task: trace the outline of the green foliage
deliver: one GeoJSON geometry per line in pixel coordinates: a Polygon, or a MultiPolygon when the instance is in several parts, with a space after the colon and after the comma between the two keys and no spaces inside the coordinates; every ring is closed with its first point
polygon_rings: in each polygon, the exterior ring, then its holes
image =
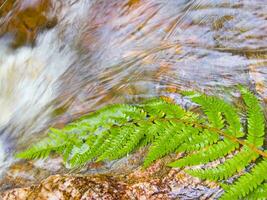
{"type": "Polygon", "coordinates": [[[265,130],[265,119],[260,105],[257,99],[250,91],[241,87],[240,91],[247,109],[245,122],[239,117],[238,110],[232,105],[216,97],[190,92],[184,93],[202,108],[203,114],[199,114],[188,111],[179,106],[160,99],[153,99],[138,105],[128,105],[120,104],[108,106],[83,117],[60,130],[51,129],[47,137],[27,150],[18,154],[17,157],[27,159],[44,158],[53,153],[62,155],[67,166],[73,168],[82,166],[89,161],[93,162],[113,160],[121,158],[144,146],[148,146],[148,151],[144,161],[144,167],[151,165],[154,161],[171,153],[178,152],[187,153],[184,157],[168,165],[172,167],[184,167],[205,164],[218,159],[226,158],[224,162],[214,167],[209,167],[204,169],[186,170],[189,174],[204,179],[219,181],[224,181],[236,174],[242,172],[239,178],[235,180],[233,184],[224,184],[224,193],[220,199],[264,199],[267,195],[266,179],[267,167],[266,153],[263,149],[265,130]],[[244,172],[252,166],[251,170],[244,172]]]}

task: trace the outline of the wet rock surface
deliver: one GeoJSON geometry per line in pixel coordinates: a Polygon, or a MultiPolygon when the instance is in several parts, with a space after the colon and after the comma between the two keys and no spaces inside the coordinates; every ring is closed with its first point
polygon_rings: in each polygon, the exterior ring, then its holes
{"type": "Polygon", "coordinates": [[[182,170],[168,168],[165,164],[174,158],[168,157],[160,160],[147,169],[141,167],[137,167],[140,161],[140,152],[127,159],[121,160],[109,165],[103,164],[90,164],[78,174],[66,174],[58,159],[46,160],[47,168],[44,163],[21,163],[10,169],[2,183],[2,193],[0,195],[1,199],[5,200],[48,199],[126,199],[215,199],[219,197],[222,191],[216,183],[202,181],[188,175],[182,170]],[[60,173],[62,174],[50,175],[54,173],[60,173]],[[4,183],[7,187],[3,188],[4,183]],[[21,168],[19,171],[19,165],[21,168]]]}
{"type": "Polygon", "coordinates": [[[7,1],[0,1],[0,7],[1,5],[0,14],[0,22],[1,26],[0,33],[0,37],[6,34],[14,37],[11,46],[15,48],[27,44],[33,44],[37,36],[38,32],[54,27],[56,25],[57,21],[56,17],[51,14],[50,12],[52,5],[50,0],[37,0],[31,1],[23,0],[21,1],[9,0],[7,1]]]}

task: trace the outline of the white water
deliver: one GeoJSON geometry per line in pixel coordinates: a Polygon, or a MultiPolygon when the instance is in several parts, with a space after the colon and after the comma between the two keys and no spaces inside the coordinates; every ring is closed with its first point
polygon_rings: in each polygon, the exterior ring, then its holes
{"type": "MultiPolygon", "coordinates": [[[[80,27],[74,26],[74,20],[78,21],[86,17],[87,13],[82,11],[89,10],[90,1],[84,0],[71,6],[71,1],[62,2],[60,6],[56,0],[54,0],[54,7],[61,6],[61,11],[57,13],[57,17],[60,21],[54,29],[39,34],[34,47],[26,46],[15,50],[9,49],[9,38],[3,37],[0,41],[0,106],[1,110],[0,119],[0,127],[4,128],[0,137],[0,173],[13,162],[12,153],[9,149],[26,142],[36,136],[33,133],[40,131],[46,126],[52,118],[52,112],[59,106],[53,102],[60,96],[60,88],[62,84],[61,78],[66,71],[71,67],[78,58],[74,43],[69,43],[69,41],[74,42],[77,37],[74,33],[80,27]]],[[[30,3],[30,1],[24,1],[24,3],[30,3]]]]}

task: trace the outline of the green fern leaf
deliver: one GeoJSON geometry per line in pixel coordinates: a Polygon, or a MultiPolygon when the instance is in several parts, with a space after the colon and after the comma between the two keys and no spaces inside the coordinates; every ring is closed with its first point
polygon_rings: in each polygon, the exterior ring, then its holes
{"type": "Polygon", "coordinates": [[[219,142],[218,143],[211,146],[203,149],[193,154],[190,154],[187,156],[174,162],[169,164],[169,166],[174,167],[182,167],[195,165],[208,163],[209,162],[215,160],[228,154],[237,148],[238,148],[239,145],[233,142],[228,140],[224,140],[219,142]]]}
{"type": "Polygon", "coordinates": [[[164,123],[164,131],[160,133],[160,134],[155,140],[152,144],[146,157],[144,163],[144,167],[148,167],[152,162],[176,150],[179,145],[183,143],[186,139],[194,130],[194,128],[190,127],[186,127],[184,124],[180,123],[170,123],[166,126],[164,123]]]}
{"type": "Polygon", "coordinates": [[[215,181],[220,180],[224,180],[230,177],[235,174],[235,173],[244,169],[250,162],[254,160],[258,157],[258,153],[253,152],[247,147],[243,147],[239,153],[238,151],[238,154],[231,158],[226,160],[224,163],[214,168],[208,169],[188,170],[187,169],[187,173],[192,174],[190,175],[198,177],[202,179],[215,180],[215,181]]]}
{"type": "Polygon", "coordinates": [[[55,152],[55,151],[60,153],[70,144],[68,140],[68,135],[63,132],[59,131],[56,129],[51,129],[50,133],[48,135],[49,137],[39,142],[35,145],[32,146],[32,147],[25,151],[17,154],[16,155],[17,158],[30,159],[36,159],[43,158],[47,158],[51,152],[55,152]]]}
{"type": "Polygon", "coordinates": [[[141,128],[134,128],[134,129],[131,135],[130,134],[127,140],[121,149],[118,149],[118,153],[117,151],[116,156],[108,156],[109,160],[117,159],[129,154],[130,153],[135,150],[138,146],[138,145],[143,138],[144,138],[146,130],[141,128]]]}
{"type": "Polygon", "coordinates": [[[267,183],[262,184],[260,185],[246,196],[245,200],[266,200],[267,196],[267,183]]]}
{"type": "Polygon", "coordinates": [[[193,97],[192,100],[196,103],[200,105],[207,117],[209,121],[211,126],[216,128],[221,129],[224,127],[224,122],[223,117],[221,111],[221,106],[218,102],[217,98],[204,95],[198,95],[200,96],[193,97]]]}
{"type": "Polygon", "coordinates": [[[229,133],[238,137],[240,137],[244,135],[241,131],[241,125],[239,117],[236,110],[232,105],[227,103],[222,100],[215,97],[203,95],[199,95],[197,96],[193,96],[192,99],[193,101],[201,106],[208,118],[211,123],[212,126],[221,129],[225,126],[224,122],[226,121],[229,126],[227,129],[227,133],[229,133]],[[223,120],[223,115],[225,118],[225,120],[223,120]]]}
{"type": "Polygon", "coordinates": [[[231,198],[235,199],[249,197],[262,199],[266,193],[266,176],[267,166],[265,156],[266,153],[262,151],[264,140],[265,122],[263,112],[258,100],[251,92],[244,88],[240,88],[247,110],[247,129],[246,138],[244,139],[245,134],[238,115],[238,112],[234,106],[216,97],[208,96],[195,93],[187,93],[193,101],[200,105],[205,115],[202,115],[185,110],[179,106],[165,101],[161,99],[152,99],[142,104],[134,105],[117,104],[105,107],[91,114],[85,116],[69,124],[60,130],[56,129],[51,129],[47,138],[34,145],[27,150],[18,154],[18,157],[27,159],[42,158],[47,157],[50,153],[54,152],[62,155],[66,165],[72,168],[81,166],[90,161],[112,160],[121,158],[131,153],[142,146],[149,145],[148,152],[144,161],[144,166],[147,167],[158,159],[173,152],[187,152],[188,155],[168,165],[175,167],[182,167],[208,163],[214,160],[226,157],[228,155],[233,157],[227,158],[225,162],[217,166],[206,169],[190,170],[185,170],[190,174],[204,179],[217,180],[225,180],[234,175],[239,171],[243,171],[255,161],[259,161],[250,172],[243,175],[235,181],[233,185],[229,185],[223,184],[225,192],[222,199],[227,199],[231,198]]]}
{"type": "Polygon", "coordinates": [[[179,146],[176,150],[176,152],[187,152],[196,151],[203,148],[208,146],[216,142],[220,139],[219,135],[215,132],[213,132],[206,130],[200,130],[196,128],[193,130],[196,131],[196,132],[189,136],[185,142],[179,146]]]}
{"type": "Polygon", "coordinates": [[[165,101],[162,99],[154,99],[150,100],[139,106],[152,118],[156,118],[157,119],[165,117],[168,118],[182,118],[185,114],[185,110],[183,109],[179,106],[175,104],[169,103],[165,101]]]}
{"type": "MultiPolygon", "coordinates": [[[[105,129],[102,129],[97,132],[98,134],[95,139],[92,145],[91,142],[90,137],[88,141],[87,139],[85,143],[90,144],[90,150],[86,151],[78,151],[78,149],[74,149],[74,150],[71,154],[69,161],[69,165],[72,167],[76,167],[81,166],[89,161],[90,161],[96,157],[101,154],[101,150],[103,150],[99,148],[103,145],[110,134],[110,131],[105,129]]],[[[89,145],[88,146],[89,148],[89,145]]]]}
{"type": "MultiPolygon", "coordinates": [[[[116,134],[115,137],[112,137],[109,142],[111,145],[106,146],[104,149],[103,153],[98,157],[98,161],[105,160],[105,159],[112,160],[122,157],[128,153],[126,150],[126,152],[122,149],[127,149],[126,145],[127,141],[129,141],[131,137],[134,138],[132,133],[135,131],[133,130],[137,127],[131,126],[125,126],[119,129],[119,134],[116,134]]],[[[139,143],[139,139],[138,141],[132,140],[132,141],[136,142],[136,145],[132,144],[134,147],[139,143]]],[[[134,149],[129,149],[132,150],[134,149]]]]}
{"type": "Polygon", "coordinates": [[[241,93],[247,107],[247,118],[248,130],[247,141],[252,144],[258,147],[262,146],[264,141],[263,137],[265,133],[264,129],[265,129],[264,119],[264,115],[260,105],[257,99],[251,92],[244,88],[241,88],[241,93]]]}
{"type": "Polygon", "coordinates": [[[165,131],[161,129],[160,128],[156,123],[155,123],[148,121],[144,121],[140,123],[139,121],[138,126],[139,124],[140,128],[144,130],[145,135],[140,142],[140,145],[138,146],[143,146],[151,144],[155,139],[156,138],[159,136],[160,132],[165,131]]]}
{"type": "Polygon", "coordinates": [[[257,164],[251,171],[251,172],[246,174],[242,176],[225,192],[221,198],[221,200],[236,199],[240,199],[238,198],[244,197],[259,186],[261,183],[267,179],[266,174],[267,164],[267,160],[264,160],[257,164]]]}

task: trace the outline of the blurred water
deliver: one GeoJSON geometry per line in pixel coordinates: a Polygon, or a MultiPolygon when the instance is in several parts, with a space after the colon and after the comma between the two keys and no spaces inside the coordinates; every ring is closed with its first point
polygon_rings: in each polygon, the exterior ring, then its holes
{"type": "MultiPolygon", "coordinates": [[[[15,151],[26,146],[40,137],[38,133],[50,126],[55,124],[59,126],[90,110],[94,110],[106,104],[116,102],[127,102],[173,92],[182,89],[194,89],[204,91],[208,93],[227,94],[227,98],[235,94],[235,85],[240,84],[248,85],[256,90],[263,99],[266,97],[267,33],[267,0],[158,0],[56,0],[46,1],[38,0],[30,1],[0,0],[0,78],[0,119],[2,146],[5,150],[5,155],[0,151],[0,157],[6,157],[15,151]]],[[[1,162],[0,168],[7,166],[7,162],[1,162]]]]}

